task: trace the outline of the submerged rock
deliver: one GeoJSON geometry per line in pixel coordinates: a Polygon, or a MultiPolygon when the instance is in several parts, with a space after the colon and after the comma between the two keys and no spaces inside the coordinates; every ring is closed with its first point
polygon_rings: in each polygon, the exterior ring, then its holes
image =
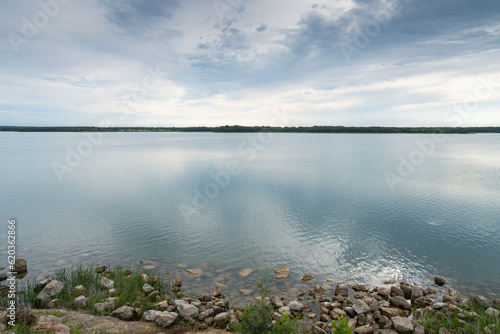
{"type": "Polygon", "coordinates": [[[443,286],[446,282],[444,278],[437,276],[435,276],[434,279],[434,283],[439,286],[443,286]]]}
{"type": "Polygon", "coordinates": [[[279,267],[274,269],[275,278],[278,279],[285,279],[289,277],[290,275],[290,267],[282,266],[284,267],[279,267]]]}
{"type": "Polygon", "coordinates": [[[250,268],[246,268],[242,270],[239,273],[240,277],[245,278],[249,276],[254,270],[255,269],[250,268]]]}

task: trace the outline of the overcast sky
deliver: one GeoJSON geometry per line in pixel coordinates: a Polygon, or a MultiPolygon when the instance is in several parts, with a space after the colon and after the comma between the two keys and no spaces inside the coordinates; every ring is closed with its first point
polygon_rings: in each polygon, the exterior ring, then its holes
{"type": "Polygon", "coordinates": [[[276,118],[274,113],[287,113],[290,125],[479,126],[500,125],[500,0],[494,0],[214,0],[120,0],[60,0],[20,1],[0,0],[0,125],[100,125],[125,126],[270,125],[276,118]]]}

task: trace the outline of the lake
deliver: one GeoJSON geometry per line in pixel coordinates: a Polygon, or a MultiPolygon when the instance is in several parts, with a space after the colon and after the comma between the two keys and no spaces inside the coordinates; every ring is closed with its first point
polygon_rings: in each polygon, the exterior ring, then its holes
{"type": "MultiPolygon", "coordinates": [[[[443,136],[404,134],[321,134],[175,133],[24,133],[0,132],[0,205],[6,232],[8,219],[16,218],[18,256],[28,260],[29,277],[40,279],[58,268],[80,263],[154,264],[158,270],[183,275],[183,267],[205,268],[205,280],[193,280],[193,286],[203,290],[211,279],[236,283],[238,270],[248,267],[256,269],[251,284],[263,277],[266,270],[285,265],[291,267],[293,277],[309,272],[318,278],[372,284],[388,279],[428,282],[431,276],[440,275],[460,291],[482,292],[489,297],[499,296],[500,276],[500,134],[447,135],[443,136]]],[[[0,240],[1,254],[6,254],[7,239],[0,240]]]]}

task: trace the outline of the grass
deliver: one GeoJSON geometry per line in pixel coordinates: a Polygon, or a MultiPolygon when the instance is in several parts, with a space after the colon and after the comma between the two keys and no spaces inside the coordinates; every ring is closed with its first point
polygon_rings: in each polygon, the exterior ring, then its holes
{"type": "Polygon", "coordinates": [[[269,288],[265,285],[269,276],[269,272],[263,281],[258,283],[258,287],[261,295],[260,299],[256,301],[255,305],[247,305],[243,308],[243,312],[238,315],[240,322],[236,326],[236,332],[240,334],[294,334],[303,332],[303,328],[295,320],[297,319],[290,319],[287,311],[283,314],[281,319],[272,324],[272,319],[274,311],[274,307],[268,299],[269,288]]]}
{"type": "MultiPolygon", "coordinates": [[[[161,301],[176,297],[183,294],[181,289],[177,288],[175,293],[171,292],[171,286],[160,277],[153,277],[154,272],[142,269],[133,270],[119,265],[104,273],[96,273],[94,265],[84,266],[80,265],[66,269],[58,269],[51,278],[64,284],[63,291],[53,298],[58,299],[58,308],[78,310],[87,313],[98,315],[106,315],[110,316],[112,311],[124,305],[144,310],[155,309],[154,305],[158,302],[157,298],[161,301]],[[114,302],[114,307],[100,311],[94,307],[95,303],[106,302],[110,296],[109,289],[102,287],[100,283],[102,276],[114,281],[115,292],[112,297],[117,297],[114,302]],[[73,301],[81,294],[73,289],[79,285],[83,285],[86,290],[85,295],[88,300],[88,306],[81,308],[73,301]],[[145,283],[151,285],[155,291],[158,291],[157,295],[149,297],[147,293],[143,292],[142,288],[145,283]],[[143,273],[148,276],[146,282],[143,277],[143,273]]],[[[44,287],[32,280],[28,280],[17,285],[22,294],[17,295],[16,306],[29,308],[47,308],[49,300],[40,300],[36,298],[44,287]]],[[[29,331],[32,326],[16,321],[16,325],[13,329],[15,333],[35,333],[29,331]]],[[[62,310],[48,310],[39,315],[51,315],[59,317],[65,314],[62,310]]],[[[7,306],[9,299],[5,295],[0,297],[0,305],[7,306]]],[[[79,327],[72,327],[71,333],[78,334],[82,333],[79,327]]]]}
{"type": "Polygon", "coordinates": [[[426,333],[431,329],[437,333],[441,327],[451,330],[454,330],[454,333],[459,334],[486,333],[484,328],[488,326],[490,331],[491,334],[500,334],[500,318],[495,316],[491,316],[485,313],[487,307],[483,307],[476,303],[472,297],[470,297],[471,307],[470,311],[462,307],[464,316],[462,318],[457,311],[448,311],[444,313],[429,314],[418,317],[416,323],[424,326],[426,333]],[[478,316],[473,316],[468,312],[475,312],[478,316]],[[493,327],[489,327],[489,326],[494,325],[493,327]]]}

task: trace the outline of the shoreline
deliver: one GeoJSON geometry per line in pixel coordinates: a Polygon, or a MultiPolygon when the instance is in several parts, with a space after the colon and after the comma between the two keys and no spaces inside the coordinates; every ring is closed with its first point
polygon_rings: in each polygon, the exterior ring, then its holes
{"type": "MultiPolygon", "coordinates": [[[[356,328],[356,333],[375,333],[378,329],[395,330],[399,321],[404,328],[416,327],[415,318],[430,312],[466,312],[472,301],[468,297],[447,286],[447,282],[441,277],[433,277],[433,282],[410,283],[388,280],[379,286],[367,286],[360,284],[326,281],[318,281],[312,274],[301,274],[303,284],[287,289],[279,290],[287,285],[269,284],[268,299],[273,305],[273,319],[278,322],[286,311],[293,317],[302,314],[300,322],[306,330],[316,333],[328,333],[331,328],[331,321],[337,321],[342,316],[348,319],[350,327],[356,328]]],[[[184,294],[192,280],[183,280],[180,276],[164,278],[146,276],[143,272],[153,273],[154,268],[139,270],[144,285],[135,287],[142,294],[149,296],[156,291],[154,295],[154,307],[147,310],[125,305],[115,309],[114,302],[117,298],[111,291],[114,287],[105,283],[113,279],[124,279],[116,274],[126,269],[116,267],[109,270],[105,265],[91,268],[101,287],[104,303],[95,303],[94,307],[102,307],[103,315],[108,307],[113,316],[125,321],[142,319],[143,322],[154,322],[161,328],[170,328],[178,318],[199,330],[214,328],[229,330],[234,329],[232,323],[236,323],[243,308],[233,303],[230,296],[224,294],[231,289],[223,284],[217,285],[217,281],[211,282],[217,287],[200,295],[184,294]],[[174,322],[167,326],[168,322],[156,321],[156,317],[165,312],[170,318],[175,317],[174,322]],[[169,288],[163,292],[161,284],[165,284],[169,288]],[[208,318],[214,318],[209,321],[204,320],[208,318]]],[[[78,304],[77,299],[85,300],[85,306],[93,296],[87,292],[97,288],[72,286],[64,289],[70,289],[71,298],[78,295],[73,302],[78,304]]],[[[277,283],[285,282],[291,278],[291,269],[287,267],[275,268],[268,282],[277,283]]],[[[482,303],[496,310],[500,308],[500,299],[491,300],[479,295],[475,295],[472,303],[482,303]]],[[[183,270],[189,277],[202,279],[204,273],[201,268],[184,268],[183,270]]],[[[40,294],[50,285],[57,285],[57,271],[51,279],[37,285],[40,294]]],[[[248,278],[256,271],[251,268],[244,268],[238,273],[243,281],[248,278]]],[[[240,293],[252,296],[251,300],[259,304],[259,297],[251,292],[241,289],[240,293]]],[[[45,304],[57,308],[57,303],[47,299],[45,304]]],[[[50,300],[63,290],[62,286],[59,292],[51,295],[50,300]]],[[[132,271],[127,269],[126,273],[132,276],[132,271]]]]}

